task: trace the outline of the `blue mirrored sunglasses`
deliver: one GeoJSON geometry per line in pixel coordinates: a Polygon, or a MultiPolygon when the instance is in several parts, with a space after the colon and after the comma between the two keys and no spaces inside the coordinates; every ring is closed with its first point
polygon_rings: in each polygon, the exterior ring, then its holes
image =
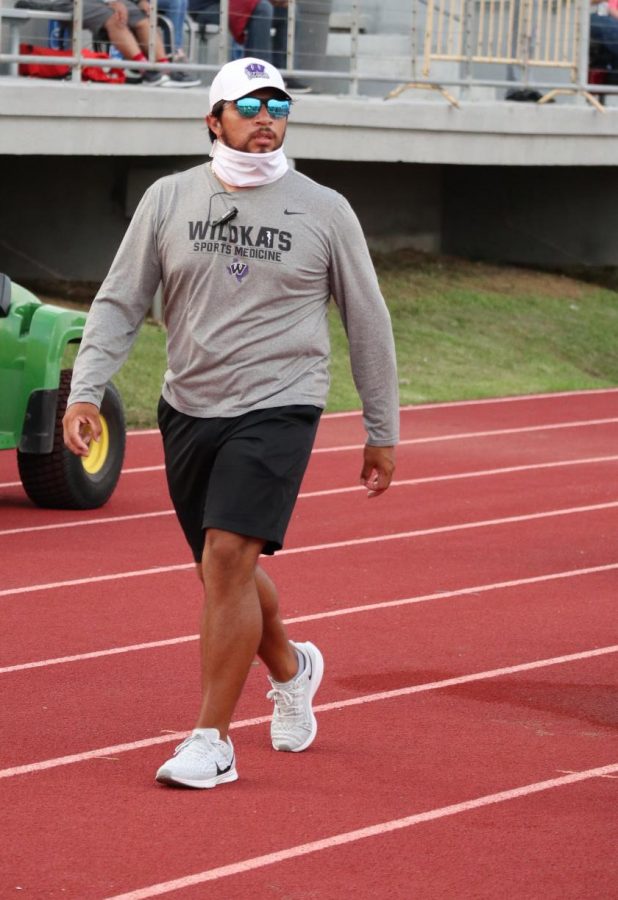
{"type": "Polygon", "coordinates": [[[287,99],[272,99],[265,100],[255,97],[243,97],[233,102],[241,117],[250,118],[257,116],[261,109],[262,105],[266,107],[268,114],[273,118],[279,119],[288,117],[291,109],[291,101],[287,99]]]}

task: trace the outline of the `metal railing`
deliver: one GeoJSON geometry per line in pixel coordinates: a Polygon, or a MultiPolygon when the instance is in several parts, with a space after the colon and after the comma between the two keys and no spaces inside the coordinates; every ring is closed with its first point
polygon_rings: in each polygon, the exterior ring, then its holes
{"type": "MultiPolygon", "coordinates": [[[[382,51],[380,59],[370,58],[370,51],[364,49],[368,0],[350,3],[345,7],[347,54],[331,67],[332,57],[324,52],[316,65],[303,65],[309,57],[299,51],[303,20],[307,26],[307,9],[315,9],[322,18],[331,8],[331,0],[289,0],[284,74],[319,80],[325,93],[333,82],[340,93],[342,83],[349,94],[359,94],[365,84],[384,85],[383,95],[395,96],[410,88],[439,89],[456,105],[447,88],[459,90],[462,96],[472,85],[507,89],[513,83],[512,69],[518,69],[518,80],[547,95],[568,92],[590,98],[590,94],[618,93],[618,87],[608,84],[588,84],[590,0],[389,0],[381,6],[399,14],[399,21],[407,23],[396,34],[377,31],[376,36],[406,38],[405,49],[393,55],[382,51]]],[[[123,59],[97,60],[83,58],[82,0],[73,0],[71,56],[47,57],[47,61],[69,64],[73,80],[79,81],[83,66],[141,69],[163,67],[155,59],[154,37],[157,20],[157,1],[151,3],[148,61],[139,63],[123,59]]],[[[229,23],[229,0],[221,0],[219,25],[201,36],[210,42],[216,38],[216,59],[208,63],[192,58],[183,63],[165,63],[166,70],[188,70],[206,74],[215,72],[232,54],[229,23]]],[[[3,28],[9,30],[9,52],[0,53],[0,63],[10,64],[14,73],[19,63],[40,62],[40,58],[19,53],[19,37],[26,12],[5,7],[0,9],[0,50],[3,28]]],[[[50,13],[31,13],[30,19],[58,17],[50,13]]],[[[193,22],[193,42],[197,27],[193,22]]]]}
{"type": "MultiPolygon", "coordinates": [[[[3,31],[8,30],[8,52],[0,53],[0,63],[9,63],[11,75],[18,75],[18,65],[25,63],[48,63],[52,65],[64,64],[71,68],[71,80],[80,81],[82,68],[86,67],[141,70],[163,67],[156,61],[155,48],[155,37],[158,24],[157,0],[149,0],[149,38],[145,63],[119,58],[99,60],[83,56],[83,0],[73,0],[73,12],[69,13],[23,7],[17,8],[7,5],[5,0],[0,0],[0,50],[2,46],[3,31]],[[31,22],[51,22],[58,21],[70,24],[71,53],[54,56],[50,54],[43,61],[41,56],[18,52],[22,38],[22,27],[31,22]]],[[[228,20],[229,0],[220,0],[220,20],[215,32],[218,37],[218,63],[204,66],[185,63],[165,63],[165,70],[195,70],[216,71],[229,57],[229,33],[228,20]]],[[[187,21],[192,31],[190,46],[194,45],[197,26],[191,21],[187,21]]],[[[40,43],[45,46],[45,40],[39,39],[40,43]]]]}
{"type": "Polygon", "coordinates": [[[462,0],[440,0],[429,4],[426,22],[423,75],[429,75],[432,61],[462,61],[482,63],[496,63],[568,68],[575,71],[577,67],[577,47],[579,40],[580,6],[573,0],[481,0],[476,4],[462,0]]]}

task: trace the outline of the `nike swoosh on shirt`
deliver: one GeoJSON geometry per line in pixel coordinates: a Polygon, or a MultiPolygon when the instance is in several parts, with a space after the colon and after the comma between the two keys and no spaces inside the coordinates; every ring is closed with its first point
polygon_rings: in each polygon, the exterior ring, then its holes
{"type": "Polygon", "coordinates": [[[287,215],[303,215],[306,213],[303,211],[290,211],[286,209],[284,209],[284,214],[287,215]]]}

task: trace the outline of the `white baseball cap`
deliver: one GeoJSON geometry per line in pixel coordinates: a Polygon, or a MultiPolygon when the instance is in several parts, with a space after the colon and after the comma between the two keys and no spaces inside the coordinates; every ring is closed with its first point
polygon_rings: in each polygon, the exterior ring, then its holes
{"type": "Polygon", "coordinates": [[[233,101],[262,88],[273,88],[282,92],[291,99],[279,70],[269,63],[258,58],[246,57],[228,62],[218,72],[211,85],[209,94],[210,112],[219,101],[233,101]]]}

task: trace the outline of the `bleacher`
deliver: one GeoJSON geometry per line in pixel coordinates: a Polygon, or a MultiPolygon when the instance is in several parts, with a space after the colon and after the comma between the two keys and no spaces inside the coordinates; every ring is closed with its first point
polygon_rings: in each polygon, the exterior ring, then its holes
{"type": "MultiPolygon", "coordinates": [[[[296,23],[294,47],[289,47],[285,74],[309,83],[314,92],[297,98],[288,139],[290,154],[312,159],[482,165],[613,165],[618,153],[618,85],[589,78],[589,35],[572,11],[580,9],[562,0],[535,0],[536,18],[521,16],[516,28],[514,12],[520,0],[477,0],[470,21],[462,21],[460,0],[365,0],[358,4],[343,0],[290,0],[290,18],[296,23]],[[541,102],[509,103],[505,96],[515,85],[534,91],[541,102]]],[[[47,155],[190,157],[204,152],[204,95],[216,70],[232,53],[227,18],[203,30],[188,22],[185,32],[185,48],[190,61],[177,67],[199,72],[203,87],[183,92],[140,86],[95,85],[81,81],[79,51],[93,42],[91,34],[74,28],[70,77],[66,82],[15,75],[20,58],[10,45],[48,41],[48,16],[17,17],[13,0],[5,0],[0,19],[0,154],[21,154],[32,147],[47,155]]],[[[113,60],[111,66],[128,66],[127,61],[113,60]]]]}
{"type": "MultiPolygon", "coordinates": [[[[365,0],[358,4],[345,0],[290,0],[289,12],[294,45],[288,47],[286,71],[312,83],[321,93],[383,98],[395,89],[415,92],[424,101],[448,102],[502,100],[513,80],[557,102],[591,101],[590,82],[596,86],[594,94],[614,95],[617,89],[610,78],[602,78],[596,66],[594,78],[588,78],[588,34],[578,18],[588,7],[565,0],[484,0],[463,6],[458,0],[365,0]]],[[[59,0],[5,0],[0,15],[0,76],[18,76],[20,44],[48,44],[48,25],[53,18],[73,26],[72,80],[80,81],[79,56],[82,47],[91,47],[96,37],[79,28],[79,2],[72,13],[45,9],[59,0]]],[[[187,17],[184,46],[189,62],[208,85],[214,71],[233,53],[228,24],[228,0],[222,0],[219,25],[198,26],[192,18],[187,17]]],[[[152,24],[164,25],[164,17],[152,16],[152,24]]]]}
{"type": "MultiPolygon", "coordinates": [[[[519,0],[523,9],[538,9],[540,17],[522,16],[515,28],[516,0],[480,0],[464,5],[471,17],[462,21],[460,0],[369,0],[296,0],[289,10],[297,16],[296,42],[284,73],[310,83],[314,92],[296,96],[285,144],[287,154],[302,172],[345,193],[355,208],[374,247],[407,246],[552,266],[556,260],[587,264],[592,246],[599,264],[616,264],[611,225],[615,214],[612,189],[618,154],[618,111],[615,84],[589,84],[589,34],[581,25],[584,0],[519,0]],[[509,102],[505,94],[515,86],[536,91],[542,102],[509,102]],[[319,23],[308,14],[318,3],[319,23]],[[312,29],[322,28],[323,48],[312,29]]],[[[232,50],[225,21],[200,35],[186,29],[185,48],[203,83],[190,91],[81,81],[79,49],[93,39],[81,30],[73,30],[72,75],[66,80],[23,77],[9,70],[20,58],[9,50],[9,16],[0,18],[0,155],[3,165],[3,203],[0,212],[0,249],[5,271],[47,281],[94,282],[102,278],[143,190],[160,176],[203,162],[211,148],[204,121],[211,78],[232,50]]],[[[34,19],[19,27],[19,43],[47,41],[47,22],[34,19]]],[[[13,0],[4,0],[3,11],[13,9],[13,0]]]]}

